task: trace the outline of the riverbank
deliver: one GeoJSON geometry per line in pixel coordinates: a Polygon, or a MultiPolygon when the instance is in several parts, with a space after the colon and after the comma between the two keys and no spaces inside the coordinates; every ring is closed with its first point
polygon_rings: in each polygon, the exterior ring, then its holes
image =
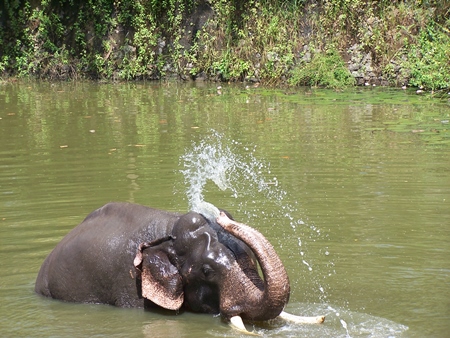
{"type": "Polygon", "coordinates": [[[337,88],[356,85],[409,86],[431,91],[448,90],[450,85],[450,1],[414,1],[362,0],[248,1],[244,2],[215,0],[207,1],[186,0],[182,1],[142,1],[86,0],[77,2],[61,0],[52,2],[42,1],[5,1],[5,8],[0,15],[0,73],[2,78],[27,77],[54,80],[79,79],[96,79],[105,81],[152,80],[177,76],[182,79],[257,82],[267,85],[305,85],[337,88]]]}

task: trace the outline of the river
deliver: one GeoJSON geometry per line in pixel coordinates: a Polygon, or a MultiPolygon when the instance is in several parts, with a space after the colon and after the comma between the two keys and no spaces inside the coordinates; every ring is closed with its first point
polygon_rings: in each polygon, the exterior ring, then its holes
{"type": "MultiPolygon", "coordinates": [[[[241,336],[215,316],[186,313],[170,316],[133,309],[122,309],[104,305],[65,303],[40,297],[33,292],[35,279],[41,263],[63,236],[93,210],[110,201],[127,201],[172,211],[187,211],[190,205],[193,172],[186,172],[186,164],[200,161],[195,156],[207,149],[218,149],[219,160],[210,157],[212,165],[233,163],[232,170],[216,172],[224,177],[206,179],[199,188],[205,200],[231,212],[235,218],[260,230],[274,246],[286,266],[291,282],[291,296],[287,311],[302,315],[327,315],[323,325],[303,326],[278,322],[247,327],[265,336],[282,337],[447,337],[450,330],[450,107],[448,101],[424,97],[399,89],[357,88],[342,92],[319,89],[268,89],[236,84],[157,82],[116,84],[31,82],[0,84],[0,332],[3,337],[60,337],[64,336],[155,337],[241,336]]],[[[205,163],[198,162],[198,177],[205,177],[205,163]]]]}

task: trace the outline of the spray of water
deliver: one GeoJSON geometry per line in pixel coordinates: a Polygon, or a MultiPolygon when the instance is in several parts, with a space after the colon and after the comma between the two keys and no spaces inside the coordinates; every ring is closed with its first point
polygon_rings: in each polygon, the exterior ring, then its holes
{"type": "MultiPolygon", "coordinates": [[[[284,235],[276,245],[280,248],[287,244],[286,238],[297,238],[299,260],[315,277],[314,265],[308,260],[306,247],[297,233],[297,229],[309,230],[308,238],[313,241],[322,236],[320,230],[313,225],[309,225],[297,217],[298,211],[296,205],[286,201],[287,194],[271,171],[270,164],[255,157],[256,146],[246,146],[234,140],[227,139],[221,134],[215,131],[211,131],[198,142],[192,144],[181,158],[180,163],[186,189],[186,193],[190,210],[198,212],[210,219],[215,219],[220,211],[215,206],[205,201],[204,193],[207,182],[213,182],[220,190],[229,192],[231,197],[236,201],[237,210],[248,217],[247,221],[259,220],[263,217],[280,226],[284,235]],[[288,222],[291,228],[285,227],[288,222]]],[[[324,279],[322,274],[318,273],[315,280],[317,295],[321,302],[326,302],[327,295],[323,285],[324,279]]],[[[325,255],[329,254],[327,249],[325,255]]]]}
{"type": "Polygon", "coordinates": [[[270,165],[259,160],[254,155],[256,147],[251,149],[235,141],[224,140],[224,136],[217,132],[213,131],[198,143],[194,143],[190,149],[181,157],[182,172],[184,176],[187,196],[190,209],[198,212],[211,209],[211,205],[205,205],[204,192],[206,184],[211,181],[222,191],[228,190],[233,198],[249,197],[256,192],[261,193],[268,199],[281,203],[286,193],[278,187],[277,177],[270,177],[270,165]],[[239,147],[239,152],[235,149],[239,147]]]}
{"type": "MultiPolygon", "coordinates": [[[[294,215],[299,214],[296,205],[286,201],[287,193],[280,185],[276,177],[271,173],[270,164],[255,158],[256,146],[248,147],[236,141],[227,139],[221,134],[213,130],[200,141],[192,144],[181,158],[180,163],[185,185],[189,208],[211,219],[215,219],[219,213],[218,208],[212,204],[205,201],[204,193],[207,182],[213,182],[218,189],[230,192],[230,196],[237,201],[238,209],[250,219],[263,217],[282,220],[283,229],[288,220],[291,229],[287,236],[293,236],[297,237],[299,259],[309,272],[313,272],[315,265],[307,260],[306,249],[300,237],[296,233],[298,228],[309,228],[308,240],[314,241],[318,238],[323,238],[320,229],[311,224],[307,224],[294,215]],[[270,203],[276,207],[272,214],[267,213],[264,203],[270,203]],[[256,199],[255,195],[260,195],[256,199]]],[[[351,337],[349,324],[344,320],[338,310],[328,305],[326,309],[334,314],[340,325],[346,332],[345,337],[351,337]]],[[[316,286],[319,293],[319,298],[322,303],[327,303],[326,291],[322,283],[326,277],[322,275],[315,280],[316,286]]],[[[326,256],[331,255],[326,247],[322,252],[326,256]]],[[[283,240],[278,245],[283,247],[283,240]]],[[[336,272],[331,271],[328,276],[336,272]]]]}
{"type": "MultiPolygon", "coordinates": [[[[229,192],[231,197],[235,199],[240,212],[247,215],[248,219],[264,217],[280,221],[286,233],[285,225],[287,221],[295,233],[298,226],[305,227],[306,223],[294,216],[297,212],[296,206],[285,201],[287,193],[280,185],[277,178],[271,172],[270,164],[255,157],[256,146],[246,146],[234,140],[227,139],[221,134],[215,131],[211,131],[198,142],[192,144],[180,159],[181,171],[184,177],[189,209],[200,213],[210,218],[215,218],[219,211],[215,206],[205,201],[204,193],[207,182],[213,182],[220,190],[229,192]],[[268,203],[272,207],[266,209],[268,203]]],[[[313,271],[313,265],[307,261],[303,244],[299,235],[298,240],[299,254],[302,262],[309,271],[313,271]]],[[[310,225],[311,232],[317,236],[321,235],[320,230],[310,225]]],[[[325,297],[323,286],[317,286],[320,293],[325,297]]],[[[285,236],[293,236],[291,231],[285,236]]],[[[282,242],[278,245],[283,246],[282,242]]]]}

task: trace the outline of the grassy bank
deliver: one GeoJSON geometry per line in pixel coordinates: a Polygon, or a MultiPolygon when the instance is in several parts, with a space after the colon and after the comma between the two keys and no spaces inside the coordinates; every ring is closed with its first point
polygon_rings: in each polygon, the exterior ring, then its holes
{"type": "Polygon", "coordinates": [[[406,85],[433,90],[450,89],[450,1],[428,0],[328,0],[254,1],[144,0],[140,1],[126,0],[59,0],[21,1],[5,0],[0,15],[0,74],[4,77],[29,77],[51,79],[76,79],[83,78],[109,80],[158,79],[175,75],[185,79],[206,79],[224,81],[250,81],[273,84],[325,86],[336,88],[352,85],[406,85]]]}

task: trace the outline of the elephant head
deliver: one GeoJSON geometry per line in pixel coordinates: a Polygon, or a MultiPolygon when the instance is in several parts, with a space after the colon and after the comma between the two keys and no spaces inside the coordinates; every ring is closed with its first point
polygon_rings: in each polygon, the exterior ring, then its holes
{"type": "Polygon", "coordinates": [[[198,213],[191,212],[180,217],[174,226],[171,235],[158,241],[141,244],[134,262],[137,272],[138,290],[144,298],[166,309],[177,310],[183,306],[193,311],[220,314],[227,319],[237,316],[253,320],[266,320],[274,318],[281,313],[289,298],[290,289],[287,274],[273,247],[262,234],[252,228],[233,221],[223,212],[216,222],[208,220],[198,213]],[[263,278],[259,274],[256,259],[259,263],[263,278]]]}

